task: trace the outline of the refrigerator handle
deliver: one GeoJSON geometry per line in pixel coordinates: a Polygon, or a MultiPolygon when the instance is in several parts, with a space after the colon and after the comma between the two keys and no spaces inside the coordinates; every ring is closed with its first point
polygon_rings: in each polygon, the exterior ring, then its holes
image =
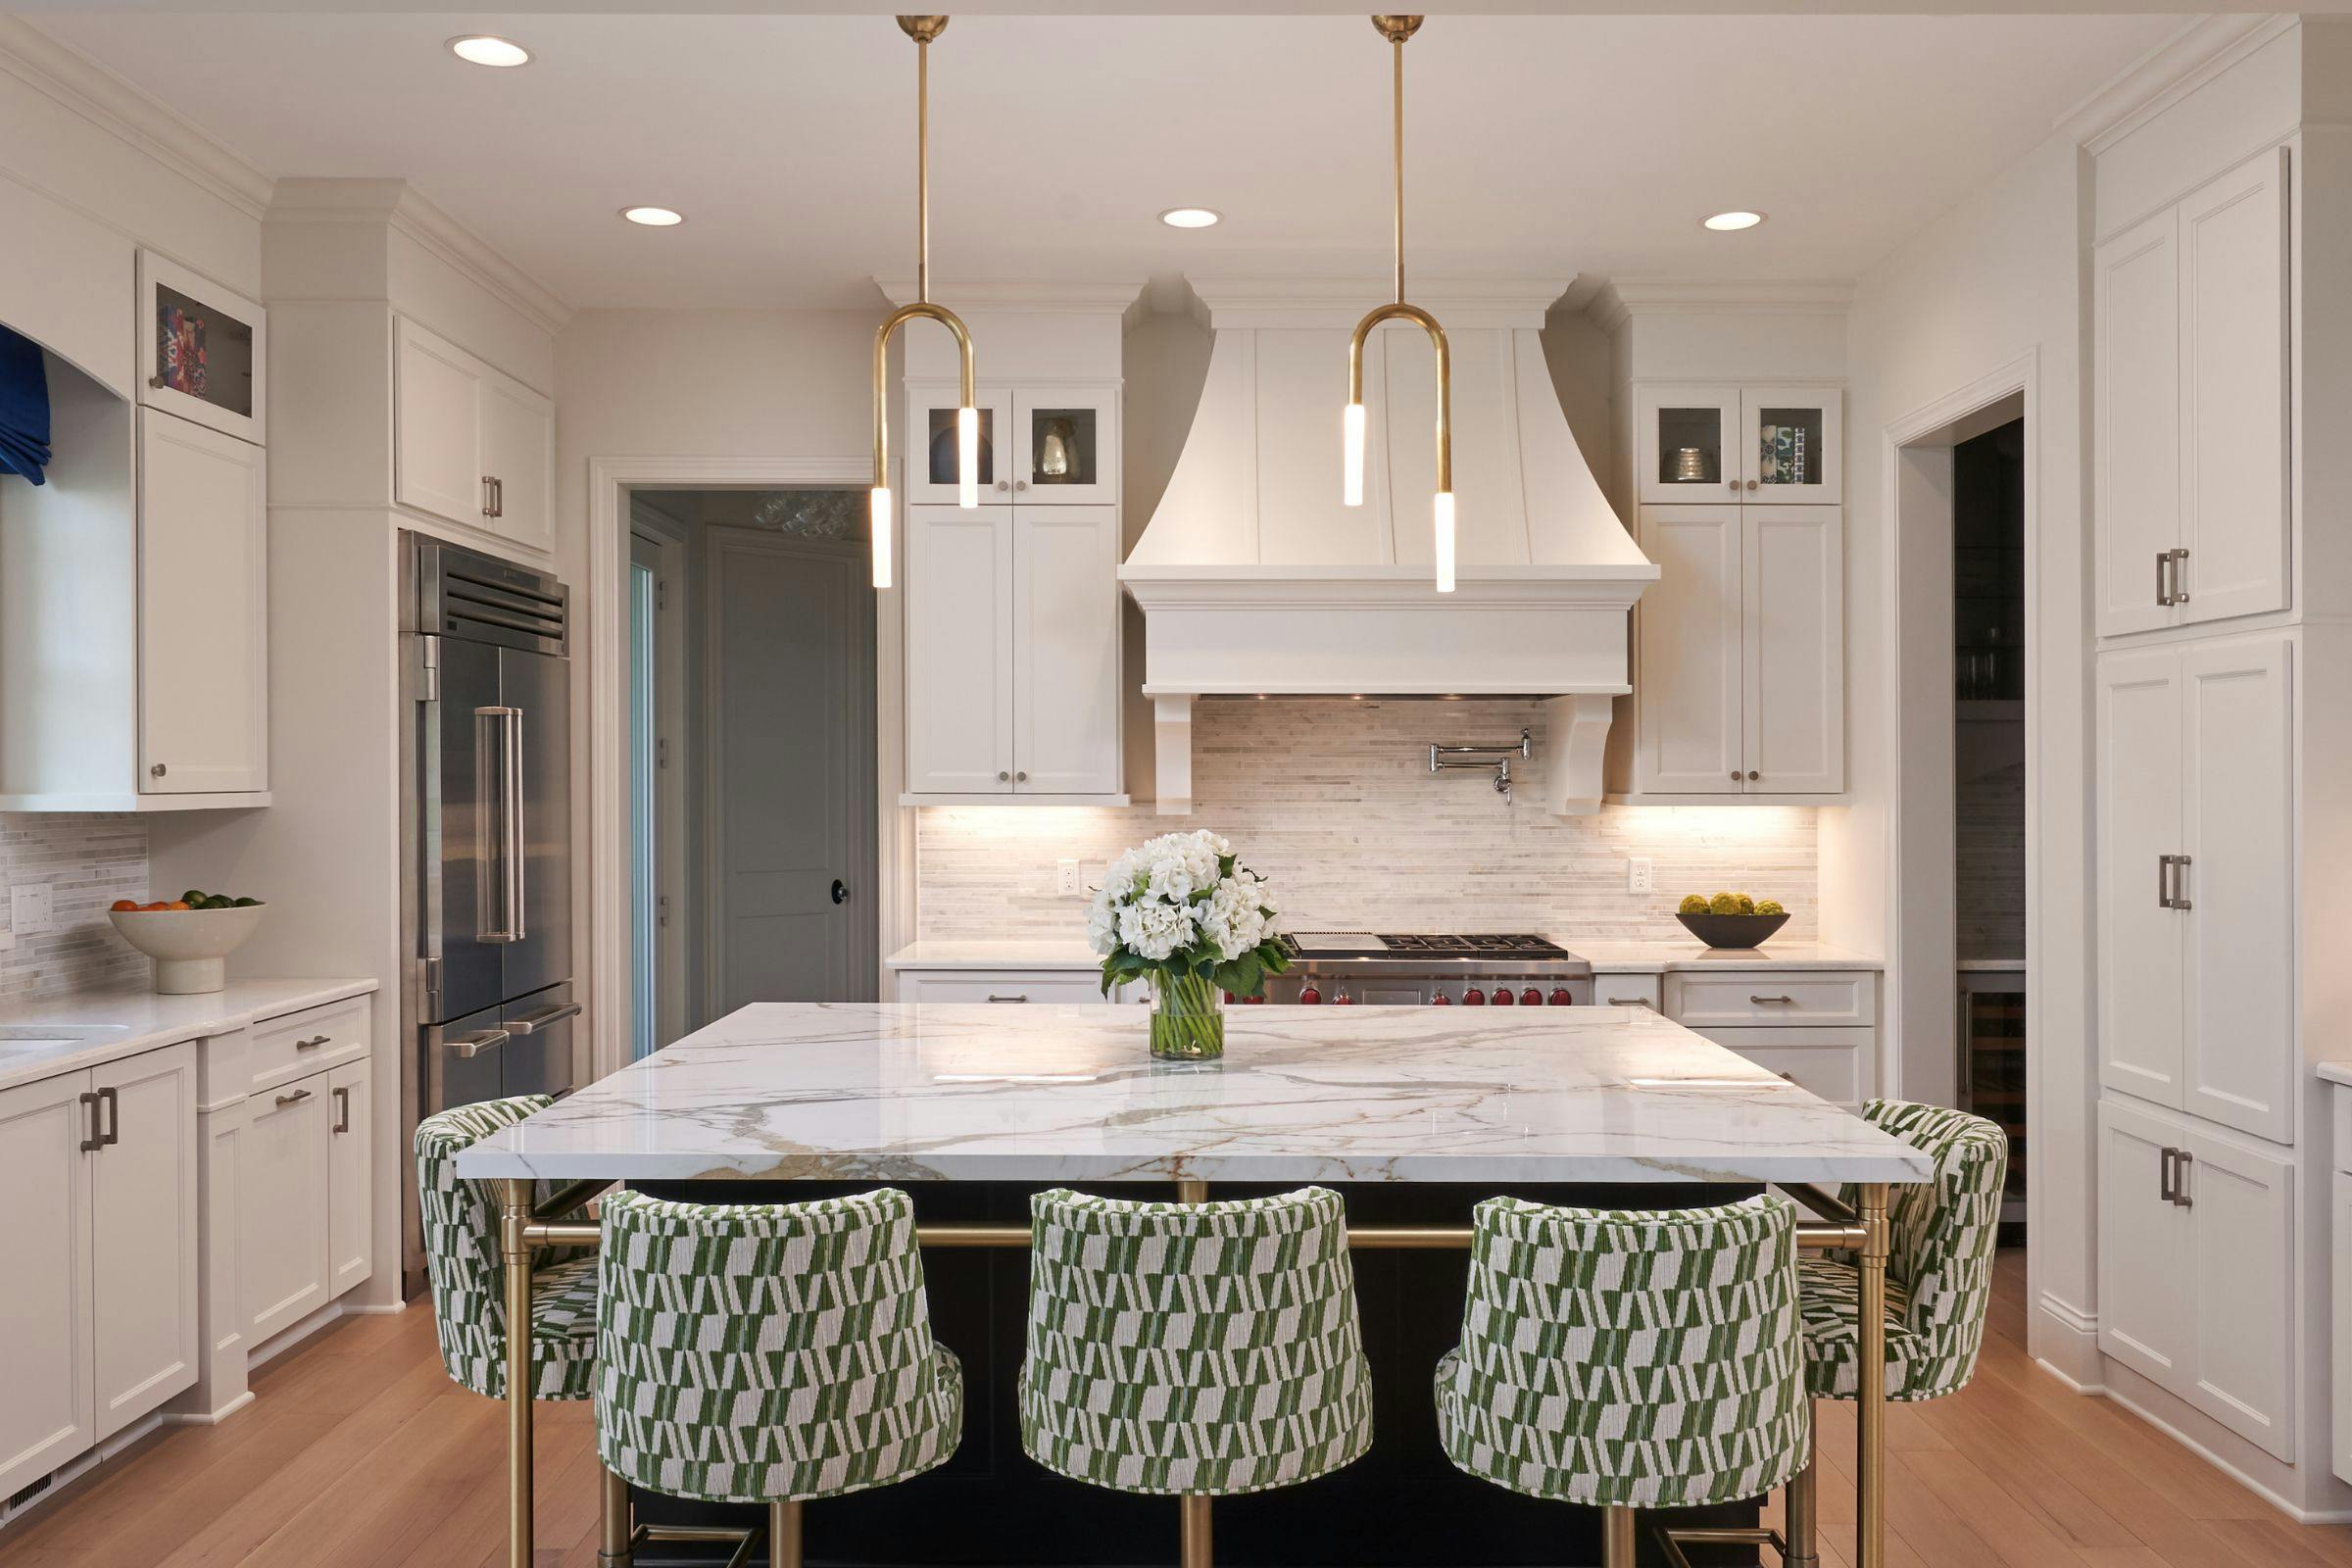
{"type": "Polygon", "coordinates": [[[513,943],[522,939],[519,807],[519,710],[511,707],[489,706],[475,708],[476,735],[475,845],[476,849],[476,927],[479,940],[486,943],[513,943]]]}

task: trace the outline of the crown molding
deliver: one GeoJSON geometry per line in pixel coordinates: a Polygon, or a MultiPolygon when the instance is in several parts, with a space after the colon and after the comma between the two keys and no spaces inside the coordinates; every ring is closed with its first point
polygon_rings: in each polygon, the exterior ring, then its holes
{"type": "Polygon", "coordinates": [[[567,303],[402,178],[291,178],[278,180],[267,217],[271,223],[352,223],[383,225],[412,239],[548,332],[560,332],[574,313],[567,303]]]}
{"type": "MultiPolygon", "coordinates": [[[[994,314],[1116,315],[1130,325],[1143,311],[1148,283],[1140,279],[1119,282],[1032,280],[957,281],[933,284],[933,298],[961,310],[984,311],[994,314]]],[[[876,276],[873,284],[895,309],[916,302],[918,288],[912,279],[876,276]]]]}
{"type": "Polygon", "coordinates": [[[1723,282],[1662,279],[1610,279],[1594,293],[1587,310],[1604,329],[1613,330],[1630,317],[1644,315],[1785,315],[1842,316],[1849,310],[1855,285],[1845,280],[1723,282]]]}
{"type": "Polygon", "coordinates": [[[2061,115],[2053,124],[2056,131],[2096,154],[2112,146],[2247,56],[2300,24],[2294,14],[2215,14],[2196,19],[2061,115]]]}
{"type": "Polygon", "coordinates": [[[271,203],[273,183],[269,175],[112,71],[55,39],[24,18],[0,15],[0,69],[255,220],[263,218],[271,203]]]}
{"type": "MultiPolygon", "coordinates": [[[[1393,297],[1394,277],[1385,273],[1319,276],[1186,276],[1191,315],[1204,327],[1354,327],[1365,313],[1393,297]]],[[[1545,315],[1573,285],[1572,277],[1449,277],[1417,275],[1407,281],[1408,301],[1430,312],[1446,327],[1542,328],[1545,315]]]]}

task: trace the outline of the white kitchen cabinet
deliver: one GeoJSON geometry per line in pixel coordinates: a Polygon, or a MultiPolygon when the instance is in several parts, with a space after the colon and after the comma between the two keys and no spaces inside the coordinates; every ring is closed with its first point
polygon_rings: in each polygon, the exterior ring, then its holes
{"type": "Polygon", "coordinates": [[[140,412],[140,497],[137,546],[139,648],[139,789],[157,795],[257,792],[269,788],[267,537],[265,449],[151,408],[140,412]]]}
{"type": "Polygon", "coordinates": [[[2274,1141],[2289,1141],[2296,1051],[2293,971],[2295,899],[2292,639],[2270,635],[2103,656],[2098,660],[2099,938],[2099,1034],[2102,1080],[2112,1088],[2274,1141]]]}
{"type": "MultiPolygon", "coordinates": [[[[1859,1105],[1875,1092],[1880,975],[1873,971],[1789,970],[1767,965],[1756,968],[1667,972],[1659,985],[1661,1013],[1821,1098],[1845,1105],[1859,1105]]],[[[1603,975],[1595,980],[1595,1000],[1614,1000],[1629,977],[1603,975]]]]}
{"type": "MultiPolygon", "coordinates": [[[[905,504],[956,506],[958,495],[957,420],[960,390],[956,381],[908,382],[904,431],[893,432],[895,445],[904,448],[905,504]]],[[[1008,506],[1014,498],[1013,394],[1007,388],[983,386],[976,390],[979,430],[977,490],[982,507],[1008,506]]],[[[909,330],[924,329],[918,321],[909,330]]]]}
{"type": "Polygon", "coordinates": [[[260,1344],[332,1299],[330,1259],[331,1197],[330,1104],[325,1072],[250,1099],[237,1174],[239,1283],[249,1317],[251,1343],[260,1344]]]}
{"type": "Polygon", "coordinates": [[[2288,151],[2274,147],[2099,245],[2094,256],[2094,374],[2098,633],[2111,636],[2283,610],[2289,602],[2288,151]]]}
{"type": "Polygon", "coordinates": [[[1740,391],[1742,469],[1741,500],[1753,504],[1837,505],[1841,499],[1842,393],[1837,388],[1793,385],[1745,387],[1740,391]]]}
{"type": "Polygon", "coordinates": [[[261,306],[153,252],[141,250],[137,259],[140,310],[140,403],[255,445],[267,442],[268,316],[261,306]]]}
{"type": "Polygon", "coordinates": [[[1115,986],[1107,999],[1102,992],[1099,973],[1093,969],[1044,970],[902,969],[896,972],[895,997],[901,1003],[1000,1004],[1091,1004],[1123,999],[1128,988],[1115,986]]]}
{"type": "Polygon", "coordinates": [[[1841,501],[1842,393],[1839,388],[1807,384],[1668,385],[1645,383],[1636,387],[1638,450],[1637,499],[1643,504],[1691,505],[1713,502],[1835,505],[1841,501]]]}
{"type": "Polygon", "coordinates": [[[10,1494],[90,1447],[96,1441],[90,1148],[95,1105],[86,1073],[74,1073],[0,1091],[0,1191],[8,1195],[0,1215],[0,1247],[9,1261],[10,1285],[0,1296],[0,1495],[10,1494]]]}
{"type": "Polygon", "coordinates": [[[553,407],[547,398],[412,319],[401,316],[395,322],[395,502],[534,551],[545,552],[552,546],[553,407]]]}
{"type": "Polygon", "coordinates": [[[91,1160],[96,1438],[103,1441],[195,1382],[198,1358],[197,1069],[195,1045],[184,1043],[101,1065],[89,1075],[104,1126],[91,1160]]]}
{"type": "Polygon", "coordinates": [[[1837,506],[1727,506],[1642,507],[1640,543],[1663,573],[1635,612],[1636,670],[1629,714],[1628,766],[1619,767],[1611,789],[1630,797],[1776,797],[1836,795],[1843,790],[1842,513],[1837,506]]]}
{"type": "Polygon", "coordinates": [[[1655,505],[1693,505],[1740,500],[1746,471],[1740,452],[1740,395],[1738,386],[1678,386],[1647,384],[1636,387],[1639,458],[1636,489],[1639,502],[1655,505]]]}
{"type": "Polygon", "coordinates": [[[955,507],[910,507],[906,526],[907,804],[956,798],[1044,803],[1119,802],[1121,748],[1117,511],[1109,506],[1021,506],[965,511],[955,507]]]}
{"type": "Polygon", "coordinates": [[[329,1292],[338,1298],[371,1275],[370,1063],[363,1057],[324,1073],[329,1104],[329,1292]]]}
{"type": "MultiPolygon", "coordinates": [[[[981,421],[979,490],[980,505],[1110,505],[1119,499],[1119,398],[1116,383],[1076,383],[980,387],[976,393],[981,421]]],[[[909,505],[955,505],[957,499],[956,427],[958,384],[925,379],[908,384],[906,403],[906,480],[909,505]]]]}
{"type": "Polygon", "coordinates": [[[2183,1275],[2193,1254],[2193,1210],[2181,1209],[2172,1199],[2172,1175],[2181,1138],[2178,1126],[2144,1110],[2107,1100],[2098,1108],[2099,1347],[2108,1355],[2178,1394],[2189,1386],[2193,1365],[2197,1295],[2183,1275]]]}

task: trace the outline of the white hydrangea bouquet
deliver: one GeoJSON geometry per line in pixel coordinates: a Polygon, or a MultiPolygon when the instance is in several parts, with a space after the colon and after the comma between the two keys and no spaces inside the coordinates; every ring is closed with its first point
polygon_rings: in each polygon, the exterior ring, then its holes
{"type": "Polygon", "coordinates": [[[1261,993],[1265,976],[1287,968],[1277,901],[1266,879],[1240,864],[1227,841],[1212,832],[1164,834],[1121,855],[1110,863],[1089,912],[1088,933],[1091,949],[1102,956],[1102,989],[1149,976],[1152,984],[1152,1054],[1161,1058],[1200,1060],[1222,1055],[1224,1035],[1221,1002],[1225,993],[1248,998],[1261,993]]]}

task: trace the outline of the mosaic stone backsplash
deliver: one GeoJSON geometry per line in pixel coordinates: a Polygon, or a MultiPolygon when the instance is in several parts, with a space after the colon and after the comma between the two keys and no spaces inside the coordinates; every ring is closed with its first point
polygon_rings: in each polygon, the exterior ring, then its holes
{"type": "MultiPolygon", "coordinates": [[[[104,911],[116,899],[147,897],[149,842],[147,826],[134,814],[0,813],[0,889],[39,882],[52,889],[52,925],[45,933],[19,936],[15,947],[0,952],[0,999],[27,998],[149,977],[150,962],[116,934],[104,911]]],[[[0,918],[5,918],[6,901],[0,898],[0,918]]]]}
{"type": "Polygon", "coordinates": [[[1387,702],[1296,699],[1200,701],[1194,711],[1194,814],[1162,818],[1150,808],[927,808],[918,812],[919,933],[928,940],[1081,938],[1085,901],[1054,895],[1055,861],[1075,858],[1091,889],[1110,857],[1158,832],[1206,826],[1228,837],[1250,864],[1277,882],[1293,929],[1527,931],[1612,938],[1688,939],[1672,913],[1683,893],[1734,890],[1779,899],[1792,914],[1785,936],[1800,940],[1818,937],[1816,812],[1807,807],[1605,808],[1594,817],[1557,818],[1542,808],[1542,708],[1529,701],[1387,702]],[[1506,802],[1485,772],[1429,773],[1428,744],[1489,744],[1512,740],[1523,725],[1537,729],[1537,756],[1512,764],[1515,794],[1506,802]],[[1628,893],[1628,859],[1653,859],[1655,892],[1628,893]]]}

